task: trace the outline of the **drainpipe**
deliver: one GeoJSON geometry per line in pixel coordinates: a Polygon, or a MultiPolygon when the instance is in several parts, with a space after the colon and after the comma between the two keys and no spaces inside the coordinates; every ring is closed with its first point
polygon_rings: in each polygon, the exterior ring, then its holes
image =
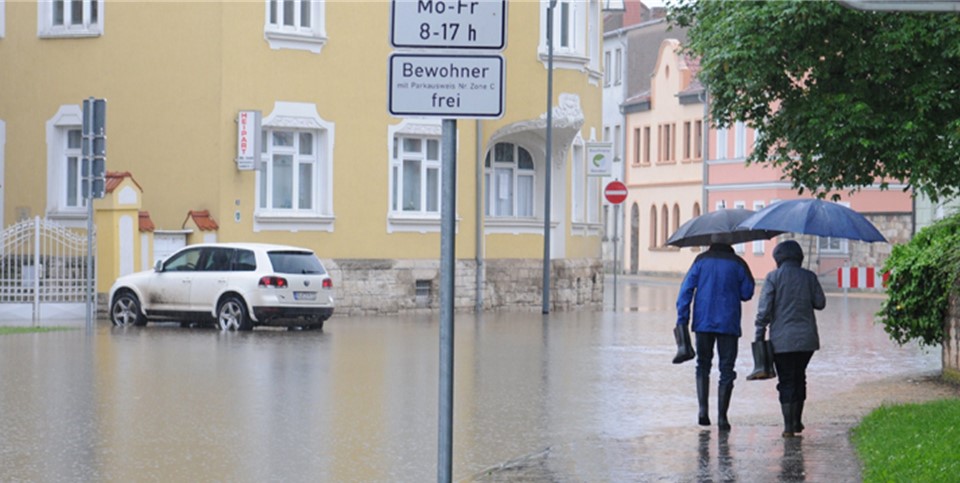
{"type": "Polygon", "coordinates": [[[702,194],[701,215],[710,211],[708,205],[708,193],[709,175],[708,164],[710,123],[709,106],[709,94],[704,85],[704,90],[699,96],[704,105],[703,124],[702,155],[702,170],[703,174],[702,187],[702,194]]]}
{"type": "Polygon", "coordinates": [[[475,123],[475,194],[475,249],[476,253],[475,280],[476,291],[475,304],[475,312],[480,314],[483,310],[484,255],[484,236],[483,232],[484,220],[484,174],[482,126],[482,121],[478,118],[475,123]]]}

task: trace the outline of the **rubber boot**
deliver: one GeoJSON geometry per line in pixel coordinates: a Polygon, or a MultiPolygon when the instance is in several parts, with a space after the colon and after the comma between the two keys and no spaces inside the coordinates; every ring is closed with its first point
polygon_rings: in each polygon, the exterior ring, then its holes
{"type": "Polygon", "coordinates": [[[699,417],[698,424],[702,426],[708,426],[712,423],[709,418],[709,406],[708,402],[709,398],[709,388],[710,380],[709,376],[703,377],[697,375],[696,383],[699,408],[699,417]]]}
{"type": "Polygon", "coordinates": [[[797,419],[796,420],[797,403],[781,403],[781,407],[784,423],[784,430],[782,434],[783,438],[788,438],[796,436],[796,428],[795,426],[797,419]]]}
{"type": "Polygon", "coordinates": [[[726,385],[722,385],[718,387],[718,428],[722,431],[727,431],[731,429],[727,416],[727,414],[732,394],[733,385],[731,383],[726,385]]]}
{"type": "Polygon", "coordinates": [[[804,426],[802,423],[802,415],[804,407],[804,401],[794,402],[796,406],[795,412],[794,427],[795,433],[800,433],[804,430],[804,426]]]}

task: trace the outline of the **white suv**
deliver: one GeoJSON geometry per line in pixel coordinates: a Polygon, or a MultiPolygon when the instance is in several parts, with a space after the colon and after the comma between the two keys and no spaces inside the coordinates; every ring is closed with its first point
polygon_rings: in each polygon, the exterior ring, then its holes
{"type": "Polygon", "coordinates": [[[334,310],[333,281],[312,250],[292,246],[244,243],[213,243],[187,246],[157,264],[154,269],[119,277],[109,291],[110,316],[114,325],[145,325],[148,320],[212,323],[222,330],[250,330],[256,325],[298,327],[305,329],[321,329],[334,310]]]}

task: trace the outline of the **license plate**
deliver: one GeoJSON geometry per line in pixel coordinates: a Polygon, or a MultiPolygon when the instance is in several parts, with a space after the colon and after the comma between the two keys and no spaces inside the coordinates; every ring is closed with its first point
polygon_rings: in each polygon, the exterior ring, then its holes
{"type": "Polygon", "coordinates": [[[309,301],[316,300],[317,294],[316,292],[307,292],[295,291],[293,295],[295,300],[300,300],[309,301]]]}

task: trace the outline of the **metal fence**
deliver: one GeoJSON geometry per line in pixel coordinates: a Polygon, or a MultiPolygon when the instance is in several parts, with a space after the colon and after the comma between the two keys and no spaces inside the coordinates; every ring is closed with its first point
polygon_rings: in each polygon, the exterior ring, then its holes
{"type": "MultiPolygon", "coordinates": [[[[19,304],[19,310],[7,305],[5,312],[15,310],[32,312],[31,319],[36,320],[41,314],[41,304],[84,304],[89,294],[89,284],[94,279],[88,271],[86,233],[67,228],[48,220],[37,217],[32,220],[24,220],[5,229],[0,235],[0,304],[19,304]]],[[[81,306],[79,316],[84,314],[81,306]]]]}

